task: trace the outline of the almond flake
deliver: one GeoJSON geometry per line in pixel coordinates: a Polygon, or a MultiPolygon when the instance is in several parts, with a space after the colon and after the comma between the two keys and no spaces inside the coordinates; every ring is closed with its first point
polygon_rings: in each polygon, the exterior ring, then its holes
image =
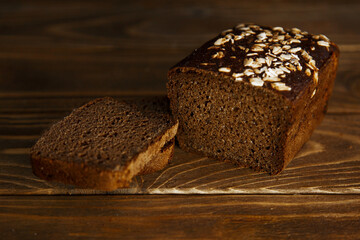
{"type": "Polygon", "coordinates": [[[308,67],[305,71],[305,73],[307,76],[311,76],[311,71],[308,67]]]}
{"type": "Polygon", "coordinates": [[[214,63],[200,63],[200,65],[206,65],[204,66],[209,65],[217,65],[214,63]]]}

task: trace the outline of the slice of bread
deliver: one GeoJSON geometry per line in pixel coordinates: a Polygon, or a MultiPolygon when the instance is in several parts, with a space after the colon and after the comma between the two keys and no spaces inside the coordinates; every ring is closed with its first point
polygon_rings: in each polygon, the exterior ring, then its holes
{"type": "Polygon", "coordinates": [[[174,138],[177,131],[178,123],[173,121],[168,111],[154,102],[150,102],[143,108],[138,103],[134,104],[123,102],[119,102],[111,98],[101,98],[90,102],[81,107],[76,109],[68,116],[54,125],[47,131],[43,135],[31,149],[31,162],[34,174],[43,179],[61,182],[87,188],[106,190],[114,190],[118,188],[128,187],[133,177],[138,174],[150,173],[165,167],[173,153],[174,138]]]}

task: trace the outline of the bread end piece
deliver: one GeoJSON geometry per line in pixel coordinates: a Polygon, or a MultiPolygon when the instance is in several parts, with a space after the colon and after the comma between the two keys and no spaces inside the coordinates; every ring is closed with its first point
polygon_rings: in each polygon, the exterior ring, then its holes
{"type": "MultiPolygon", "coordinates": [[[[160,169],[165,166],[172,154],[174,143],[174,138],[176,134],[178,126],[177,122],[173,121],[166,127],[166,131],[158,132],[148,146],[136,154],[131,158],[127,160],[120,160],[112,159],[110,164],[105,165],[100,162],[109,161],[105,158],[99,160],[92,157],[94,153],[85,155],[91,157],[83,158],[78,158],[80,151],[75,148],[71,151],[68,149],[61,154],[48,154],[54,151],[57,140],[53,138],[60,130],[60,135],[65,126],[75,130],[71,133],[77,136],[83,134],[78,132],[80,128],[73,127],[81,120],[87,119],[88,113],[80,116],[78,111],[82,114],[86,111],[92,112],[86,108],[100,102],[106,105],[115,104],[115,108],[109,111],[114,114],[113,118],[108,114],[101,114],[97,121],[105,119],[101,124],[112,133],[116,132],[119,128],[114,129],[113,119],[118,118],[116,111],[118,102],[112,99],[107,98],[95,100],[75,110],[68,117],[51,127],[39,140],[31,150],[30,156],[33,173],[40,178],[50,181],[56,181],[85,188],[90,188],[109,191],[119,188],[129,187],[132,178],[139,173],[148,173],[160,169]],[[49,153],[39,153],[46,150],[49,153]]],[[[94,141],[94,146],[85,151],[93,151],[95,147],[100,154],[104,151],[103,145],[99,146],[98,142],[104,142],[109,134],[101,131],[86,139],[88,141],[94,141]]],[[[136,118],[146,115],[145,122],[148,122],[153,113],[147,113],[143,115],[137,113],[136,118]]],[[[90,129],[98,129],[100,125],[90,122],[90,129]]],[[[118,143],[114,143],[111,147],[111,152],[117,151],[118,143]]],[[[155,120],[152,127],[148,130],[157,128],[157,124],[155,120]]],[[[80,142],[72,145],[76,147],[83,142],[80,142]]],[[[67,139],[67,136],[59,136],[62,139],[67,139]]],[[[113,153],[115,157],[122,153],[113,153]]],[[[126,114],[132,109],[126,109],[126,114]]]]}

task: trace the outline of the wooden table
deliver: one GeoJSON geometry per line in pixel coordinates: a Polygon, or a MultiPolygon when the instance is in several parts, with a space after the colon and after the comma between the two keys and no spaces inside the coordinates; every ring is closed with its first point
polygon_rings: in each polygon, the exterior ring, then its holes
{"type": "Polygon", "coordinates": [[[360,239],[360,5],[359,1],[270,1],[260,0],[248,1],[212,0],[188,2],[142,1],[53,1],[9,1],[0,5],[0,239],[115,239],[154,238],[169,239],[360,239]],[[32,174],[29,162],[29,149],[50,124],[63,118],[74,108],[95,97],[110,96],[121,98],[133,98],[165,94],[166,72],[170,67],[208,39],[239,22],[253,22],[275,26],[296,27],[314,33],[324,33],[340,46],[341,56],[335,87],[327,115],[310,140],[282,174],[273,177],[184,152],[176,148],[174,161],[163,171],[135,179],[129,189],[106,192],[88,190],[42,181],[32,174]]]}

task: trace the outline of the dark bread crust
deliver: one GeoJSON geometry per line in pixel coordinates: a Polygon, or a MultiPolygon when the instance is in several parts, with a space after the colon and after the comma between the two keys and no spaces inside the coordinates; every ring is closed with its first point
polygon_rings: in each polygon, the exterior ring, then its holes
{"type": "Polygon", "coordinates": [[[82,187],[106,190],[112,190],[128,186],[133,176],[144,170],[148,172],[158,170],[166,165],[172,155],[173,140],[177,130],[177,124],[165,111],[157,112],[162,108],[152,111],[142,112],[134,106],[116,101],[111,98],[103,98],[94,100],[75,110],[63,120],[53,125],[39,140],[31,150],[30,158],[34,174],[46,180],[57,181],[82,187]],[[161,151],[165,145],[168,147],[166,152],[161,151]],[[89,136],[82,135],[85,132],[89,132],[89,136]],[[114,118],[120,121],[114,124],[114,118]],[[128,142],[134,138],[136,142],[128,142]],[[84,142],[89,144],[83,146],[84,142]],[[138,129],[134,133],[133,129],[138,129]]]}
{"type": "MultiPolygon", "coordinates": [[[[175,118],[179,120],[179,128],[177,137],[180,147],[186,151],[199,153],[206,156],[233,163],[240,166],[249,167],[257,171],[264,171],[274,175],[281,172],[310,137],[316,126],[320,124],[325,114],[328,100],[332,91],[337,69],[339,51],[335,43],[329,42],[328,53],[323,46],[316,45],[313,58],[316,62],[318,78],[315,78],[315,69],[311,77],[305,74],[305,68],[294,73],[290,73],[283,81],[291,87],[291,91],[284,92],[273,89],[268,82],[262,87],[253,86],[246,77],[239,82],[234,82],[234,77],[229,73],[216,71],[221,67],[229,67],[230,71],[244,68],[240,60],[240,65],[224,57],[220,59],[212,59],[206,49],[210,49],[218,37],[206,43],[168,71],[168,96],[170,100],[170,107],[175,118]],[[200,65],[205,62],[212,65],[200,65]]],[[[318,42],[308,42],[304,45],[299,44],[295,46],[310,49],[318,42]]],[[[222,46],[225,56],[229,53],[232,45],[222,46]]],[[[300,55],[300,64],[306,66],[303,60],[300,55]]]]}
{"type": "Polygon", "coordinates": [[[319,71],[319,79],[321,79],[317,88],[317,93],[313,98],[309,98],[314,90],[312,84],[304,91],[304,95],[295,102],[294,101],[292,111],[293,121],[288,131],[288,135],[284,142],[284,159],[282,167],[278,169],[278,171],[272,174],[277,174],[281,172],[295,156],[301,148],[310,138],[315,129],[322,121],[327,111],[327,105],[333,89],[338,63],[338,58],[339,52],[335,51],[319,71]],[[309,102],[308,99],[312,99],[309,102]]]}

